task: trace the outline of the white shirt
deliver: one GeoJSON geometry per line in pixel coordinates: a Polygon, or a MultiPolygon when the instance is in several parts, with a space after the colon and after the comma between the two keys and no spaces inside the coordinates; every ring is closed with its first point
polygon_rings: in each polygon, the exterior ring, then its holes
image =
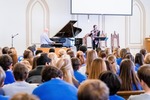
{"type": "Polygon", "coordinates": [[[30,94],[32,94],[32,91],[38,86],[30,84],[24,81],[20,81],[20,82],[17,81],[11,84],[4,85],[2,88],[4,90],[4,94],[7,96],[13,97],[12,96],[17,93],[24,92],[30,94]]]}

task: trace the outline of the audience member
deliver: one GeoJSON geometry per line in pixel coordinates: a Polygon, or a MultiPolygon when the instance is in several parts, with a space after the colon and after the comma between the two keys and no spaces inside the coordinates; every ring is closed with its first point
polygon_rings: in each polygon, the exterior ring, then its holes
{"type": "Polygon", "coordinates": [[[62,49],[59,49],[58,54],[58,58],[63,58],[67,56],[67,54],[66,50],[62,49]]]}
{"type": "Polygon", "coordinates": [[[33,45],[28,47],[27,49],[31,50],[34,57],[36,49],[36,45],[35,44],[33,45]]]}
{"type": "Polygon", "coordinates": [[[42,53],[44,52],[41,50],[36,50],[35,54],[36,56],[40,56],[41,52],[42,53]]]}
{"type": "Polygon", "coordinates": [[[51,60],[51,65],[56,66],[57,60],[58,62],[58,58],[56,54],[56,53],[51,52],[51,53],[48,54],[48,56],[51,60]]]}
{"type": "Polygon", "coordinates": [[[57,63],[56,65],[58,69],[59,68],[63,73],[63,80],[64,80],[69,83],[76,86],[77,88],[79,84],[79,82],[75,79],[73,70],[71,62],[71,59],[69,58],[60,58],[57,63]]]}
{"type": "Polygon", "coordinates": [[[105,61],[101,58],[97,58],[93,60],[91,64],[91,71],[90,69],[88,78],[91,79],[98,79],[98,78],[101,72],[102,74],[103,71],[107,71],[107,67],[105,61]]]}
{"type": "Polygon", "coordinates": [[[33,59],[33,61],[32,70],[36,68],[37,66],[37,59],[41,56],[39,55],[40,56],[35,56],[33,59]]]}
{"type": "Polygon", "coordinates": [[[142,87],[145,92],[144,94],[136,95],[134,95],[130,96],[128,100],[150,100],[150,65],[146,64],[146,65],[141,66],[138,71],[137,73],[142,87]]]}
{"type": "Polygon", "coordinates": [[[127,52],[128,51],[124,48],[121,49],[119,54],[120,58],[117,58],[117,63],[120,67],[121,62],[124,58],[127,52]]]}
{"type": "Polygon", "coordinates": [[[114,56],[118,59],[120,57],[119,52],[120,52],[120,48],[114,48],[113,52],[112,50],[114,56]]]}
{"type": "Polygon", "coordinates": [[[144,58],[144,63],[146,64],[150,64],[150,53],[147,53],[144,58]]]}
{"type": "Polygon", "coordinates": [[[97,53],[95,50],[90,50],[88,51],[87,52],[86,65],[86,74],[89,75],[91,68],[91,63],[94,59],[98,58],[97,53]]]}
{"type": "Polygon", "coordinates": [[[75,57],[75,55],[74,51],[71,50],[66,53],[71,57],[69,58],[75,57]]]}
{"type": "Polygon", "coordinates": [[[142,49],[141,48],[140,52],[145,58],[146,53],[147,55],[147,50],[146,49],[142,49]]]}
{"type": "Polygon", "coordinates": [[[120,69],[119,66],[118,64],[117,66],[116,57],[113,55],[109,55],[107,58],[108,61],[112,67],[112,71],[116,74],[118,74],[120,69]]]}
{"type": "Polygon", "coordinates": [[[79,82],[80,83],[87,79],[85,75],[82,74],[78,71],[80,67],[80,60],[78,58],[74,57],[70,60],[72,61],[72,66],[74,71],[74,75],[75,77],[79,82]]]}
{"type": "Polygon", "coordinates": [[[135,62],[134,56],[130,53],[126,53],[124,57],[124,59],[128,59],[132,61],[133,62],[135,62]]]}
{"type": "Polygon", "coordinates": [[[3,69],[5,71],[6,77],[4,83],[5,84],[13,83],[15,81],[12,71],[12,62],[13,64],[12,59],[8,54],[2,54],[4,55],[0,56],[0,65],[3,69]]]}
{"type": "Polygon", "coordinates": [[[13,74],[14,76],[16,81],[14,83],[8,84],[3,86],[2,89],[4,90],[4,94],[7,96],[10,96],[11,97],[17,93],[22,92],[28,93],[31,94],[33,90],[36,86],[35,84],[35,86],[30,84],[26,82],[25,81],[28,76],[28,68],[24,65],[26,64],[18,63],[16,64],[15,65],[13,70],[13,74]]]}
{"type": "Polygon", "coordinates": [[[34,95],[25,93],[18,93],[14,95],[10,100],[41,100],[39,98],[34,95]]]}
{"type": "Polygon", "coordinates": [[[112,66],[111,65],[109,61],[107,60],[105,60],[106,65],[107,69],[107,71],[112,71],[113,72],[112,66]]]}
{"type": "Polygon", "coordinates": [[[44,66],[45,68],[45,65],[49,65],[51,63],[51,59],[48,57],[47,53],[42,53],[38,59],[37,60],[37,67],[29,72],[29,76],[28,77],[27,82],[32,83],[41,83],[41,72],[44,66]]]}
{"type": "Polygon", "coordinates": [[[33,94],[38,96],[40,99],[41,100],[77,100],[77,88],[70,84],[62,80],[63,76],[63,75],[62,71],[55,67],[51,66],[48,66],[44,67],[44,68],[42,72],[42,81],[45,83],[43,83],[39,86],[33,91],[33,94]]]}
{"type": "Polygon", "coordinates": [[[80,60],[80,64],[81,68],[80,66],[79,71],[80,72],[84,75],[86,75],[86,63],[85,65],[86,61],[86,57],[85,59],[84,54],[82,51],[78,51],[76,55],[76,57],[80,60]]]}
{"type": "Polygon", "coordinates": [[[0,46],[0,57],[2,54],[2,48],[0,46]]]}
{"type": "Polygon", "coordinates": [[[32,69],[32,67],[28,61],[24,60],[19,63],[25,64],[25,65],[28,69],[30,72],[32,69]]]}
{"type": "Polygon", "coordinates": [[[78,100],[108,100],[109,98],[109,90],[105,83],[99,80],[95,79],[90,79],[92,80],[87,80],[85,81],[79,86],[78,91],[78,100]]]}
{"type": "Polygon", "coordinates": [[[110,71],[106,71],[104,72],[103,72],[100,74],[99,79],[105,83],[106,83],[107,87],[108,85],[109,91],[109,100],[125,100],[125,99],[117,95],[116,94],[118,90],[119,92],[122,82],[121,84],[121,79],[114,73],[110,71]]]}
{"type": "Polygon", "coordinates": [[[16,49],[13,47],[11,47],[9,51],[8,52],[8,53],[12,59],[13,61],[12,67],[13,66],[18,62],[18,57],[16,49]]]}
{"type": "Polygon", "coordinates": [[[130,91],[135,90],[142,90],[141,85],[140,87],[140,83],[137,76],[136,75],[134,67],[135,67],[133,62],[132,61],[128,59],[124,59],[121,63],[120,68],[120,74],[119,74],[122,81],[122,85],[120,90],[124,91],[128,91],[132,90],[130,91]]]}
{"type": "Polygon", "coordinates": [[[141,53],[137,53],[135,56],[135,69],[137,72],[141,65],[142,66],[144,63],[144,57],[141,53]]]}
{"type": "Polygon", "coordinates": [[[23,56],[23,60],[22,61],[26,60],[27,61],[29,62],[32,67],[33,63],[33,54],[31,50],[28,49],[24,51],[23,56]]]}
{"type": "MultiPolygon", "coordinates": [[[[2,87],[4,83],[4,81],[6,77],[6,76],[4,71],[1,67],[0,65],[0,87],[2,87]]],[[[0,94],[0,100],[9,100],[9,97],[5,96],[4,96],[0,94]]],[[[10,92],[11,92],[11,91],[10,90],[10,92]]]]}
{"type": "Polygon", "coordinates": [[[54,48],[50,48],[49,51],[49,53],[55,53],[55,49],[54,48]]]}
{"type": "Polygon", "coordinates": [[[11,50],[10,49],[9,47],[5,47],[3,48],[2,49],[2,53],[5,54],[9,54],[7,53],[11,50]]]}
{"type": "Polygon", "coordinates": [[[79,48],[79,51],[82,51],[84,54],[85,59],[86,58],[87,48],[85,45],[81,45],[79,48]]]}

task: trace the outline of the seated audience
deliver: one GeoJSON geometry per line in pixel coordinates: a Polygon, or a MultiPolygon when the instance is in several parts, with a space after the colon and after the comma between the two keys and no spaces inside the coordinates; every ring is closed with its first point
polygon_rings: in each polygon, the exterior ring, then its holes
{"type": "Polygon", "coordinates": [[[29,72],[29,75],[27,80],[26,81],[30,83],[41,83],[42,82],[41,79],[41,72],[44,66],[45,68],[45,65],[49,65],[51,63],[51,59],[49,58],[47,53],[42,53],[38,59],[37,60],[37,67],[29,72]]]}
{"type": "MultiPolygon", "coordinates": [[[[6,76],[4,71],[1,67],[0,65],[0,87],[2,87],[4,83],[5,78],[6,76]]],[[[0,96],[0,100],[9,100],[9,97],[5,96],[4,97],[1,93],[0,96]]]]}
{"type": "Polygon", "coordinates": [[[128,100],[150,100],[150,65],[146,64],[148,65],[144,65],[140,67],[137,73],[140,81],[140,83],[142,87],[145,92],[144,94],[136,95],[131,95],[128,100]]]}
{"type": "Polygon", "coordinates": [[[125,59],[121,62],[120,69],[120,74],[119,75],[122,81],[122,85],[120,90],[123,91],[129,91],[138,90],[142,90],[139,80],[135,72],[135,71],[134,67],[135,68],[134,64],[131,60],[127,59],[125,59]]]}
{"type": "Polygon", "coordinates": [[[99,79],[105,83],[106,83],[107,87],[108,85],[109,91],[109,100],[125,100],[125,99],[117,95],[116,94],[118,90],[119,92],[122,82],[121,84],[121,80],[117,75],[110,71],[104,71],[106,72],[102,72],[99,77],[99,79]]]}
{"type": "Polygon", "coordinates": [[[7,54],[2,54],[4,55],[0,56],[0,65],[3,69],[5,71],[6,77],[4,83],[5,84],[13,83],[15,81],[12,71],[12,58],[7,54]]]}
{"type": "Polygon", "coordinates": [[[39,98],[31,94],[23,93],[18,93],[14,95],[10,100],[41,100],[39,98]]]}
{"type": "Polygon", "coordinates": [[[99,80],[95,79],[90,79],[92,80],[87,80],[85,81],[79,86],[78,91],[78,100],[108,100],[109,98],[109,90],[105,83],[99,80]]]}
{"type": "Polygon", "coordinates": [[[28,68],[24,65],[26,64],[18,63],[16,64],[15,65],[13,70],[13,74],[14,76],[16,81],[14,83],[8,84],[3,86],[2,89],[4,90],[4,94],[7,96],[10,96],[11,97],[15,94],[21,92],[23,92],[31,94],[33,90],[36,86],[37,85],[32,85],[26,82],[25,81],[28,76],[28,68]]]}
{"type": "Polygon", "coordinates": [[[75,77],[79,82],[80,83],[85,80],[87,79],[85,75],[82,74],[78,71],[80,67],[80,60],[78,58],[74,57],[70,60],[72,61],[72,66],[74,71],[74,75],[75,77]]]}
{"type": "Polygon", "coordinates": [[[70,84],[64,81],[63,80],[63,75],[62,71],[55,67],[51,66],[48,66],[44,67],[44,68],[42,72],[42,81],[45,83],[43,83],[39,86],[33,91],[33,94],[36,95],[41,99],[39,100],[77,100],[77,88],[70,84]]]}

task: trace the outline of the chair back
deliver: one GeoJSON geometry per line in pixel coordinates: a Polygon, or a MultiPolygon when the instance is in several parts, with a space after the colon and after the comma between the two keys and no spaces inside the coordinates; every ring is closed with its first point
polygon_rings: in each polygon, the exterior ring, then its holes
{"type": "Polygon", "coordinates": [[[118,91],[117,94],[118,95],[126,99],[126,100],[132,95],[138,95],[144,93],[144,91],[142,90],[138,90],[140,91],[118,91]]]}
{"type": "Polygon", "coordinates": [[[113,52],[114,48],[120,48],[119,41],[119,34],[116,34],[115,30],[113,35],[112,33],[111,36],[111,49],[113,52]]]}

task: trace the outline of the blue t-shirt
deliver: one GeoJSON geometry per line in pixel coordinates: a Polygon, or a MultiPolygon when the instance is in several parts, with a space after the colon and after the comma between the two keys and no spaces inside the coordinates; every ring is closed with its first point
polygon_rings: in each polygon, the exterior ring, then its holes
{"type": "Polygon", "coordinates": [[[126,100],[122,97],[117,95],[111,95],[110,97],[109,95],[109,100],[126,100]]]}
{"type": "Polygon", "coordinates": [[[123,58],[117,58],[117,64],[120,66],[122,59],[123,58]]]}
{"type": "Polygon", "coordinates": [[[15,81],[12,71],[8,71],[10,70],[6,71],[5,70],[6,77],[4,81],[4,83],[5,85],[11,83],[15,82],[15,81]]]}
{"type": "Polygon", "coordinates": [[[78,71],[74,71],[74,75],[75,77],[79,82],[80,83],[87,79],[87,77],[79,72],[78,71]]]}
{"type": "Polygon", "coordinates": [[[9,100],[9,97],[7,96],[0,95],[0,100],[9,100]]]}
{"type": "Polygon", "coordinates": [[[60,79],[51,79],[51,80],[44,83],[40,85],[36,88],[33,90],[33,94],[39,97],[40,99],[41,100],[77,100],[77,88],[74,86],[60,79]]]}
{"type": "Polygon", "coordinates": [[[140,67],[140,65],[136,63],[135,66],[135,71],[139,71],[138,70],[140,67]]]}

